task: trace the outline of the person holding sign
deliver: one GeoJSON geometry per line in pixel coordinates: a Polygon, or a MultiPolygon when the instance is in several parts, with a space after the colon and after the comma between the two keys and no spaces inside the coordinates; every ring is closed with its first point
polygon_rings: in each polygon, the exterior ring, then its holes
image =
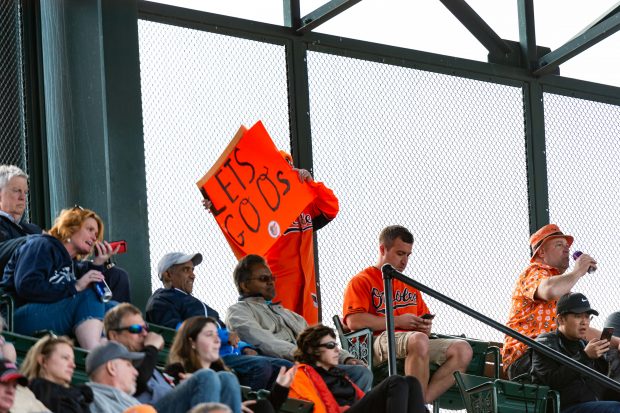
{"type": "Polygon", "coordinates": [[[220,159],[197,184],[204,195],[203,205],[212,212],[238,260],[249,254],[264,255],[275,277],[276,290],[281,293],[273,299],[280,302],[286,308],[303,316],[310,325],[319,322],[317,289],[314,262],[314,231],[320,229],[336,217],[339,210],[338,200],[332,191],[322,183],[314,181],[309,171],[295,168],[291,155],[283,151],[278,151],[260,122],[250,129],[241,128],[220,159]]]}

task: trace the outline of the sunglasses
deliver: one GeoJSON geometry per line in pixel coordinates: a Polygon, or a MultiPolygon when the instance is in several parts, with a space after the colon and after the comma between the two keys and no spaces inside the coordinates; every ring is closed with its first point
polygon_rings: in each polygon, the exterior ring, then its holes
{"type": "Polygon", "coordinates": [[[113,329],[115,331],[127,331],[132,334],[139,334],[143,332],[141,331],[149,332],[149,329],[147,325],[133,324],[131,325],[126,327],[122,327],[113,329]]]}
{"type": "Polygon", "coordinates": [[[257,277],[248,279],[249,281],[254,280],[256,280],[260,282],[266,283],[270,281],[273,282],[275,282],[275,277],[270,275],[265,275],[257,277]]]}
{"type": "Polygon", "coordinates": [[[320,344],[318,344],[318,347],[323,347],[330,350],[338,347],[339,345],[338,343],[334,341],[331,341],[326,343],[320,344]]]}

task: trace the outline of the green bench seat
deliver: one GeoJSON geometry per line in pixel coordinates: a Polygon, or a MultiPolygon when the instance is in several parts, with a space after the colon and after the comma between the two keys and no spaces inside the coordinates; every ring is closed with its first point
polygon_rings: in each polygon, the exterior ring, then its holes
{"type": "MultiPolygon", "coordinates": [[[[346,332],[339,316],[335,315],[333,319],[343,349],[348,351],[357,358],[366,362],[373,372],[373,384],[379,383],[389,375],[388,363],[384,362],[374,366],[372,348],[374,335],[371,330],[367,328],[351,332],[346,332]]],[[[446,335],[434,335],[434,337],[463,339],[469,343],[473,351],[473,356],[466,373],[483,376],[487,360],[490,357],[493,364],[493,373],[495,378],[499,377],[500,361],[500,355],[499,348],[492,346],[488,342],[462,337],[446,335]]],[[[455,385],[449,389],[433,403],[433,412],[438,412],[440,408],[450,410],[461,410],[465,408],[465,404],[457,386],[455,385]]],[[[399,374],[404,374],[404,359],[397,359],[397,370],[399,374]]],[[[435,364],[430,364],[431,375],[440,367],[435,364]]]]}

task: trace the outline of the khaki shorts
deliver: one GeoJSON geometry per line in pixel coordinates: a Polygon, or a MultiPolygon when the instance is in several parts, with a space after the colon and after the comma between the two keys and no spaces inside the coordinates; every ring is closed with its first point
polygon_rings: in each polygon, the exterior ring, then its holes
{"type": "MultiPolygon", "coordinates": [[[[448,347],[454,343],[463,340],[453,339],[447,339],[437,338],[429,340],[429,361],[440,365],[444,363],[446,359],[446,354],[448,347]]],[[[373,339],[373,366],[388,360],[387,333],[385,331],[373,339]]],[[[408,337],[416,332],[395,332],[396,354],[397,358],[405,358],[407,355],[407,345],[408,337]]]]}

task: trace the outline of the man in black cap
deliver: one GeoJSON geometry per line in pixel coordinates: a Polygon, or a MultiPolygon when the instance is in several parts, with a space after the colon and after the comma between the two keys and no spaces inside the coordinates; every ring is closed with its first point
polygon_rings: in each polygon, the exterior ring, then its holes
{"type": "MultiPolygon", "coordinates": [[[[609,373],[609,360],[604,354],[617,355],[616,351],[610,352],[610,342],[605,339],[596,338],[586,341],[586,335],[593,315],[598,315],[597,311],[591,308],[588,300],[582,293],[568,293],[559,299],[556,306],[558,327],[555,331],[542,334],[537,337],[536,341],[571,358],[576,361],[605,375],[609,373]]],[[[560,393],[561,413],[603,413],[620,412],[620,402],[604,400],[608,396],[604,387],[580,374],[571,368],[534,351],[532,362],[532,374],[538,383],[546,385],[560,393]]]]}
{"type": "Polygon", "coordinates": [[[19,372],[14,362],[4,359],[0,359],[0,413],[8,413],[13,406],[15,399],[17,383],[23,386],[28,386],[28,379],[19,372]]]}

